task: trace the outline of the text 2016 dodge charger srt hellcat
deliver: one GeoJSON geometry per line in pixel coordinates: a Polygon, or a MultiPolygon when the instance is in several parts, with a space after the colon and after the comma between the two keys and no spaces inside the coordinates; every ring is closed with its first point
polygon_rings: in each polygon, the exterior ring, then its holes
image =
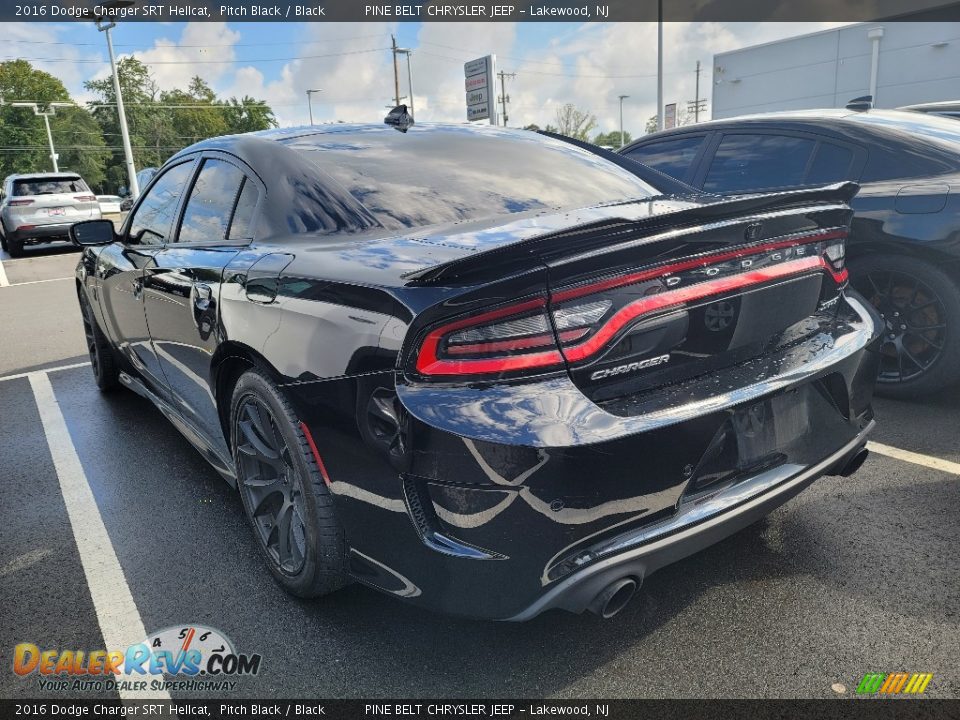
{"type": "Polygon", "coordinates": [[[430,608],[472,616],[521,620],[553,607],[615,615],[646,575],[759,519],[825,473],[847,474],[862,462],[876,368],[878,324],[865,301],[848,289],[843,250],[855,185],[735,198],[677,195],[685,187],[649,169],[533,133],[466,126],[387,127],[338,125],[212,139],[183,150],[158,171],[116,237],[110,223],[81,223],[72,232],[84,251],[75,275],[95,377],[103,390],[122,384],[151,399],[239,492],[263,558],[279,583],[298,596],[318,596],[355,580],[430,608]]]}

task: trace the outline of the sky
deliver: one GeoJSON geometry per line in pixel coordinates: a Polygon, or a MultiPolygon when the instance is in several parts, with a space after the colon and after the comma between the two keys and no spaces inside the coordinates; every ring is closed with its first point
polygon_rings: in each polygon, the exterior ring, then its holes
{"type": "MultiPolygon", "coordinates": [[[[629,95],[623,104],[625,130],[637,136],[656,109],[656,23],[221,23],[197,23],[121,23],[112,31],[117,54],[134,55],[148,65],[161,89],[185,88],[193,75],[201,75],[222,97],[250,95],[271,104],[281,127],[308,123],[306,89],[322,89],[313,96],[314,121],[380,122],[393,100],[393,70],[390,47],[392,33],[401,47],[411,48],[416,120],[465,122],[463,62],[491,53],[496,54],[498,69],[517,74],[507,81],[509,125],[553,124],[557,108],[568,102],[596,116],[599,132],[619,129],[619,95],[629,95]]],[[[701,60],[700,96],[710,99],[713,54],[825,29],[841,23],[666,23],[664,27],[664,102],[684,104],[695,97],[695,63],[701,60]]],[[[0,23],[3,44],[0,60],[22,57],[63,80],[75,101],[91,100],[83,82],[110,74],[104,36],[90,23],[0,23]]],[[[408,94],[405,59],[400,56],[401,95],[408,94]]]]}

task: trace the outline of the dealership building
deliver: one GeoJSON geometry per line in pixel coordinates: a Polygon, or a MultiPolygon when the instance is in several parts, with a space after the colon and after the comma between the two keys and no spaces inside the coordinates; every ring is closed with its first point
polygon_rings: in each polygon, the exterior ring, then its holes
{"type": "Polygon", "coordinates": [[[714,55],[712,111],[713,119],[761,112],[845,106],[852,98],[873,94],[875,107],[890,108],[919,103],[960,99],[960,22],[879,22],[856,24],[714,55]]]}

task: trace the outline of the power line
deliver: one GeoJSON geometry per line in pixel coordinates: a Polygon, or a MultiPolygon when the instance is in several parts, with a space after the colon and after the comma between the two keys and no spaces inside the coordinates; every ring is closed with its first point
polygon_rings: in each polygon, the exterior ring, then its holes
{"type": "MultiPolygon", "coordinates": [[[[224,60],[202,60],[198,59],[184,60],[144,60],[135,53],[131,53],[128,58],[136,59],[146,65],[178,65],[256,63],[279,62],[328,58],[377,52],[381,52],[390,48],[373,48],[369,49],[345,51],[334,53],[271,58],[244,58],[224,60]]],[[[0,59],[2,61],[25,60],[31,62],[65,62],[79,64],[104,64],[102,59],[52,58],[35,58],[19,56],[9,56],[0,59]]],[[[170,49],[178,49],[175,45],[170,49]]],[[[149,50],[139,52],[151,52],[149,50]]]]}
{"type": "MultiPolygon", "coordinates": [[[[363,39],[387,37],[390,33],[376,33],[346,37],[332,38],[320,40],[289,40],[270,42],[205,44],[186,44],[176,43],[174,47],[181,48],[243,47],[285,46],[311,44],[324,44],[330,42],[342,42],[363,39]]],[[[101,43],[87,42],[77,42],[13,39],[8,39],[7,42],[11,43],[85,47],[101,47],[101,43]]],[[[115,47],[142,47],[142,43],[115,43],[115,47]]]]}

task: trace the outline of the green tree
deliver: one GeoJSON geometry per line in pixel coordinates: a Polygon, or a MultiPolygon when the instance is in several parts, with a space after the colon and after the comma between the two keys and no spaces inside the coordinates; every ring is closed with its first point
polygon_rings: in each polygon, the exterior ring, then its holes
{"type": "MultiPolygon", "coordinates": [[[[52,102],[70,102],[71,98],[61,81],[47,73],[36,69],[24,59],[0,63],[0,95],[8,105],[0,107],[0,171],[0,178],[15,172],[39,172],[52,170],[46,133],[42,119],[34,114],[31,108],[10,107],[9,102],[35,102],[43,109],[52,102]]],[[[50,119],[55,148],[58,153],[60,169],[78,172],[94,187],[102,182],[108,154],[103,148],[103,137],[91,116],[82,108],[57,108],[55,115],[50,119]]]]}
{"type": "Polygon", "coordinates": [[[569,102],[556,110],[557,133],[577,139],[587,141],[592,130],[596,127],[597,123],[595,116],[586,111],[582,111],[569,102]]]}
{"type": "MultiPolygon", "coordinates": [[[[164,109],[156,107],[159,93],[147,67],[135,58],[123,58],[118,63],[117,70],[124,102],[135,166],[138,170],[145,167],[158,166],[183,145],[175,139],[169,113],[164,109]]],[[[97,96],[92,104],[92,112],[111,150],[111,157],[106,172],[106,184],[113,190],[127,185],[128,179],[127,175],[114,88],[111,76],[98,80],[86,81],[85,88],[97,96]]]]}
{"type": "Polygon", "coordinates": [[[242,99],[232,97],[224,104],[228,107],[223,112],[230,133],[243,133],[269,129],[278,125],[277,121],[271,108],[265,103],[245,95],[242,99]]]}
{"type": "Polygon", "coordinates": [[[622,143],[620,136],[620,130],[605,133],[598,133],[593,140],[593,143],[600,146],[609,146],[614,148],[618,148],[631,142],[631,134],[624,130],[622,143]]]}

